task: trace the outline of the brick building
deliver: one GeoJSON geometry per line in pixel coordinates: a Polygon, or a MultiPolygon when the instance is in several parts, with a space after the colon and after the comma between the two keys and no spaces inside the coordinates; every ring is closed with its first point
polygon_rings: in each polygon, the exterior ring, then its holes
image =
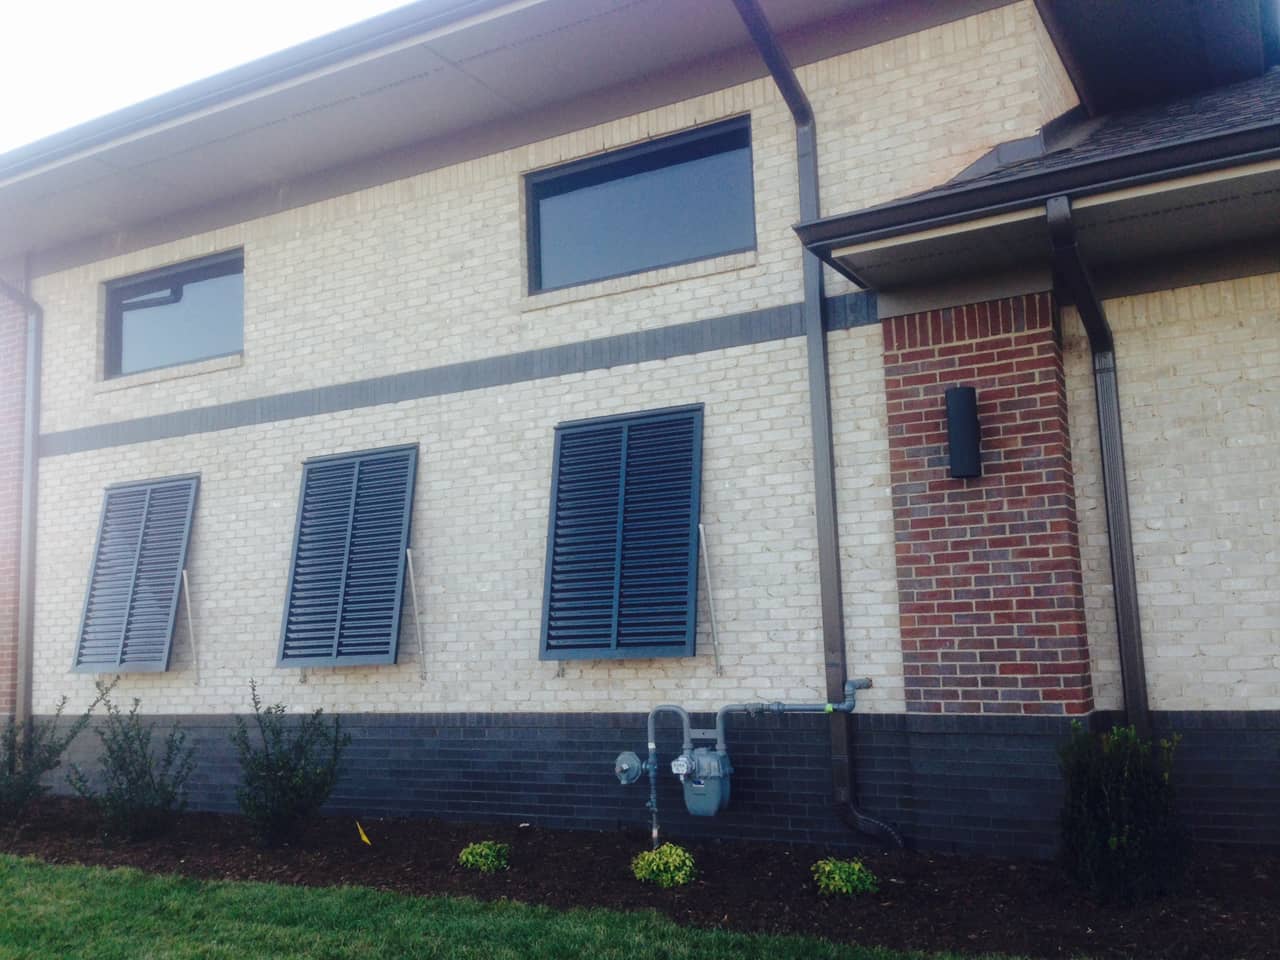
{"type": "Polygon", "coordinates": [[[645,713],[661,702],[706,714],[731,701],[838,701],[846,677],[870,678],[852,716],[733,717],[734,804],[712,820],[684,816],[673,778],[662,778],[666,830],[841,844],[856,841],[850,804],[924,848],[1049,853],[1056,842],[1056,748],[1073,720],[1182,730],[1183,803],[1207,839],[1280,843],[1280,499],[1280,242],[1280,84],[1270,6],[1237,0],[1191,21],[1133,14],[1139,5],[976,0],[941,3],[713,3],[487,2],[418,4],[0,157],[0,707],[45,717],[63,695],[82,706],[105,675],[153,716],[187,725],[197,746],[196,803],[231,809],[236,772],[226,733],[255,679],[267,701],[343,714],[356,738],[336,809],[604,828],[645,822],[644,798],[611,772],[619,750],[643,748],[645,713]],[[974,389],[982,475],[955,477],[946,409],[948,387],[974,389]],[[39,403],[35,486],[22,491],[25,399],[39,403]],[[27,329],[37,330],[39,384],[26,384],[27,329]]]}

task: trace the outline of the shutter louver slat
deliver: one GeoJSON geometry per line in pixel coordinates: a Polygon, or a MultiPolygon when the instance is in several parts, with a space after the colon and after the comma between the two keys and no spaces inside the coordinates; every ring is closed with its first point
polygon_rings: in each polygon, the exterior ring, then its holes
{"type": "Polygon", "coordinates": [[[167,671],[198,482],[197,476],[112,487],[105,494],[99,531],[73,667],[78,672],[167,671]]]}
{"type": "Polygon", "coordinates": [[[293,562],[286,605],[279,661],[281,665],[307,666],[394,663],[396,658],[417,451],[415,446],[314,460],[305,466],[293,562]]]}
{"type": "Polygon", "coordinates": [[[560,427],[557,434],[549,536],[542,655],[548,658],[680,655],[693,654],[696,608],[697,537],[701,448],[701,408],[696,408],[560,427]]]}

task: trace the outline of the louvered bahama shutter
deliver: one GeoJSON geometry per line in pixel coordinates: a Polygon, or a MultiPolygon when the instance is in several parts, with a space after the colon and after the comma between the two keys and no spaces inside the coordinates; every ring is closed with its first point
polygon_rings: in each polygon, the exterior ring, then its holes
{"type": "Polygon", "coordinates": [[[544,659],[683,656],[694,655],[700,488],[702,409],[697,407],[563,425],[556,431],[541,654],[544,659]]]}
{"type": "Polygon", "coordinates": [[[390,664],[396,659],[418,447],[411,446],[314,459],[305,463],[278,662],[283,666],[390,664]]]}
{"type": "Polygon", "coordinates": [[[199,477],[192,476],[114,486],[106,490],[73,667],[79,673],[167,671],[199,477]]]}

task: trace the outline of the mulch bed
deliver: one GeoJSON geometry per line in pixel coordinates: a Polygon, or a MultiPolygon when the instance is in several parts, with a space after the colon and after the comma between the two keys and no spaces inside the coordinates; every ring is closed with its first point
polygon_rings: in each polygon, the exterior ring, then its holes
{"type": "Polygon", "coordinates": [[[201,878],[266,881],[310,885],[353,884],[422,895],[462,895],[485,899],[503,898],[558,907],[653,908],[684,924],[755,932],[796,933],[900,949],[1023,954],[1034,957],[1158,958],[1175,959],[1280,957],[1280,854],[1203,847],[1183,893],[1132,909],[1099,906],[1075,891],[1054,864],[903,852],[869,852],[862,857],[882,881],[878,896],[853,899],[823,897],[815,889],[808,870],[824,851],[791,846],[707,841],[682,843],[696,858],[700,879],[682,890],[666,891],[635,882],[628,867],[632,855],[648,846],[645,833],[557,832],[533,827],[449,823],[429,820],[361,820],[373,846],[363,845],[351,818],[319,819],[296,846],[275,850],[259,849],[238,817],[203,813],[186,814],[168,838],[136,844],[103,843],[94,811],[80,800],[48,799],[20,830],[0,830],[0,850],[52,862],[134,867],[201,878]],[[497,875],[478,875],[456,866],[457,852],[470,841],[492,838],[512,844],[511,870],[497,875]]]}

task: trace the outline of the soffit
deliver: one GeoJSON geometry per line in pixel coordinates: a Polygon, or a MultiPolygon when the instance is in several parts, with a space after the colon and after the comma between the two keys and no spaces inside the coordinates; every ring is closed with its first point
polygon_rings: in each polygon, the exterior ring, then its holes
{"type": "MultiPolygon", "coordinates": [[[[1280,161],[1236,170],[1077,199],[1073,205],[1077,240],[1086,262],[1097,271],[1117,275],[1128,265],[1235,248],[1246,249],[1280,240],[1280,161]]],[[[1048,265],[1051,251],[1043,206],[1033,207],[943,228],[832,250],[832,263],[874,290],[890,292],[1048,265]]]]}
{"type": "Polygon", "coordinates": [[[1035,0],[1085,104],[1096,115],[1197,92],[1257,75],[1280,57],[1275,35],[1280,7],[1272,0],[1035,0]]]}
{"type": "MultiPolygon", "coordinates": [[[[226,198],[412,145],[440,140],[464,130],[520,116],[628,82],[675,71],[743,47],[747,36],[729,0],[519,0],[466,20],[403,39],[160,122],[78,150],[52,150],[46,163],[22,165],[31,147],[0,157],[0,259],[98,234],[107,234],[226,198]]],[[[874,0],[760,0],[780,34],[850,17],[876,5],[874,0]]]]}

